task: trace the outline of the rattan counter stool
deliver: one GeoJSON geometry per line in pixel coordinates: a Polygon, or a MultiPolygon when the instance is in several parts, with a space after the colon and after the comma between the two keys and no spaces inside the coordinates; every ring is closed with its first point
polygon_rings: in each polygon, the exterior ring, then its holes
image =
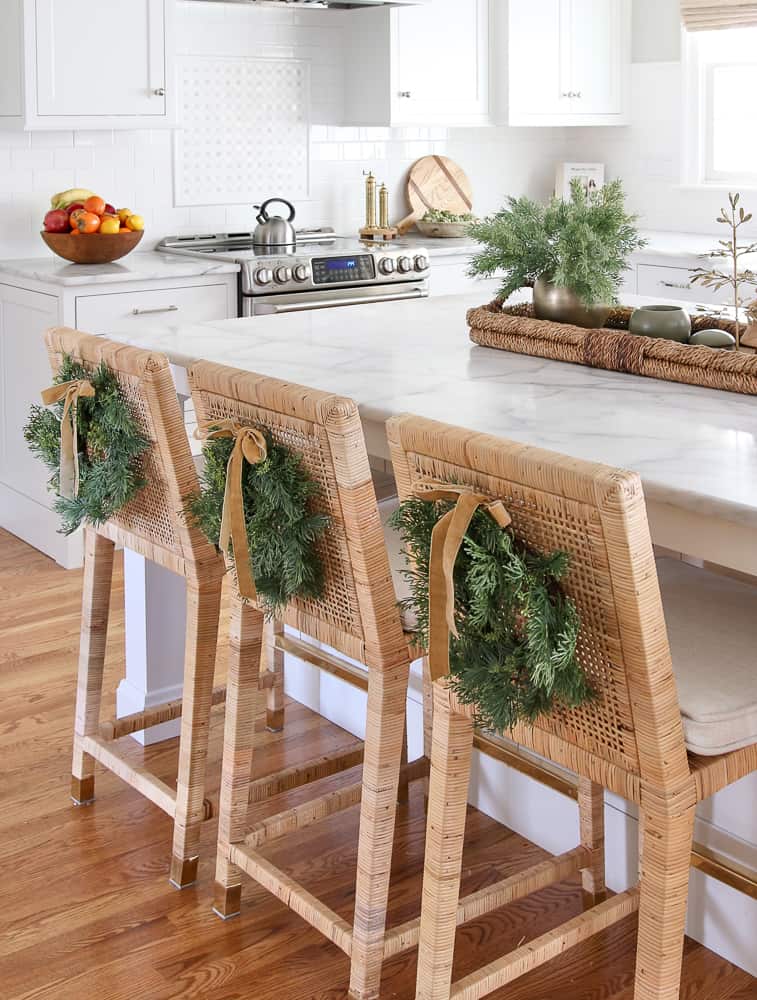
{"type": "MultiPolygon", "coordinates": [[[[231,649],[228,676],[216,883],[215,910],[223,919],[240,913],[242,873],[252,877],[351,957],[351,995],[365,1000],[378,996],[386,936],[385,929],[398,784],[429,773],[424,757],[402,768],[410,655],[399,612],[358,411],[351,400],[244,371],[198,361],[188,373],[199,426],[209,428],[223,420],[258,428],[298,455],[313,480],[321,486],[317,507],[331,518],[319,547],[325,574],[324,592],[319,600],[295,600],[286,608],[282,621],[317,646],[313,662],[320,665],[323,644],[367,667],[368,706],[363,754],[327,758],[302,771],[299,778],[266,779],[263,795],[252,796],[249,783],[254,751],[253,724],[261,647],[264,641],[264,615],[254,602],[234,598],[231,649]],[[272,841],[307,827],[361,802],[354,918],[352,925],[265,858],[261,850],[272,841]],[[247,826],[248,803],[304,783],[305,772],[310,779],[329,776],[363,762],[362,780],[247,826]]],[[[342,660],[338,675],[361,686],[366,674],[342,660]]],[[[415,946],[396,941],[396,951],[415,946]]]]}
{"type": "Polygon", "coordinates": [[[694,816],[697,803],[757,768],[757,678],[754,671],[752,637],[757,589],[671,560],[660,561],[665,616],[639,476],[408,415],[388,422],[388,436],[401,499],[412,495],[415,484],[425,479],[462,484],[505,503],[516,535],[538,551],[565,550],[572,558],[564,589],[576,600],[582,622],[577,655],[600,697],[579,709],[551,714],[532,727],[521,725],[510,734],[516,742],[578,773],[581,841],[575,849],[464,899],[458,899],[473,735],[474,707],[461,705],[444,677],[435,678],[430,790],[416,998],[472,1000],[487,995],[638,910],[639,918],[634,1000],[675,1000],[679,995],[694,816]],[[579,872],[594,905],[568,922],[452,983],[455,926],[579,872]],[[603,789],[638,803],[640,814],[640,883],[629,891],[604,898],[603,789]],[[712,662],[718,663],[717,681],[712,681],[712,662]]]}
{"type": "Polygon", "coordinates": [[[85,528],[84,583],[74,736],[71,796],[77,805],[87,804],[94,800],[95,760],[113,772],[175,819],[170,881],[181,889],[196,879],[201,824],[211,811],[204,792],[211,705],[224,701],[225,688],[213,688],[222,581],[225,570],[223,560],[201,533],[190,526],[182,513],[184,498],[197,490],[197,478],[168,360],[163,356],[61,327],[47,332],[46,341],[53,371],[57,373],[65,354],[92,370],[103,361],[114,375],[149,448],[141,458],[141,472],[147,484],[132,502],[103,524],[85,528]],[[108,721],[100,719],[114,552],[118,543],[187,579],[187,607],[183,699],[150,708],[140,713],[108,721]],[[113,743],[121,737],[182,716],[177,786],[175,790],[144,768],[125,759],[113,743]]]}

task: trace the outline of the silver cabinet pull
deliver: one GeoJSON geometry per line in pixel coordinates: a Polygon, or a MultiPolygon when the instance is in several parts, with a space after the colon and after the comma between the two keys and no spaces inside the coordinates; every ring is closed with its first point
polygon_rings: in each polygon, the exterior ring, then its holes
{"type": "Polygon", "coordinates": [[[178,305],[168,305],[170,306],[147,309],[134,308],[132,311],[132,315],[143,315],[163,313],[174,312],[179,310],[178,305]]]}
{"type": "Polygon", "coordinates": [[[398,97],[400,98],[407,99],[411,99],[412,95],[413,94],[409,91],[399,91],[398,93],[398,97]]]}
{"type": "Polygon", "coordinates": [[[166,93],[165,88],[161,87],[153,90],[154,97],[155,96],[160,97],[164,97],[166,93]]]}
{"type": "Polygon", "coordinates": [[[659,283],[662,287],[675,288],[687,290],[691,290],[692,287],[691,284],[685,283],[679,283],[662,280],[659,283]]]}

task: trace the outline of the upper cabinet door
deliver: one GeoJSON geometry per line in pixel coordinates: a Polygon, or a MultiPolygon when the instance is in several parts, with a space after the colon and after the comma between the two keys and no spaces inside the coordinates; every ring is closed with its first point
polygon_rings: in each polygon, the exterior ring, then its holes
{"type": "Polygon", "coordinates": [[[6,0],[3,7],[2,31],[0,31],[0,126],[7,124],[9,119],[20,119],[23,112],[22,70],[21,53],[22,49],[21,14],[21,0],[6,0]]]}
{"type": "MultiPolygon", "coordinates": [[[[514,125],[618,125],[626,123],[630,66],[630,0],[510,0],[506,26],[508,61],[507,69],[498,79],[498,120],[514,125]]],[[[498,31],[498,39],[501,45],[503,31],[498,31]]]]}
{"type": "Polygon", "coordinates": [[[42,0],[25,0],[26,127],[102,127],[111,128],[169,124],[173,84],[170,73],[172,62],[170,55],[172,0],[42,0]]]}
{"type": "Polygon", "coordinates": [[[393,28],[393,80],[395,88],[392,119],[398,123],[423,124],[427,123],[460,124],[488,123],[489,109],[489,0],[431,0],[422,6],[403,8],[395,12],[393,28]]]}
{"type": "Polygon", "coordinates": [[[555,116],[570,112],[570,48],[566,44],[570,31],[570,9],[564,0],[510,0],[508,35],[509,109],[511,118],[539,116],[555,116]]]}
{"type": "Polygon", "coordinates": [[[622,0],[571,0],[570,41],[571,83],[575,102],[574,111],[579,114],[602,115],[620,114],[622,110],[622,0]]]}

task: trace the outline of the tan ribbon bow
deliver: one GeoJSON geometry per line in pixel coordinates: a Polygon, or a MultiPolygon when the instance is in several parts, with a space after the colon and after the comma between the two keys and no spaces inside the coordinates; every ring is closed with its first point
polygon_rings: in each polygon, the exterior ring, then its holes
{"type": "Polygon", "coordinates": [[[252,601],[257,597],[249,547],[244,507],[242,483],[244,462],[255,465],[267,459],[267,445],[264,435],[254,427],[241,425],[231,420],[222,420],[209,425],[204,436],[208,439],[230,437],[234,439],[234,446],[228,461],[219,543],[221,550],[226,554],[231,540],[239,593],[243,597],[252,601]]]}
{"type": "Polygon", "coordinates": [[[84,397],[93,398],[96,390],[88,379],[73,379],[50,387],[42,392],[41,398],[44,405],[52,405],[62,400],[64,401],[61,421],[60,466],[58,491],[60,496],[67,498],[77,497],[79,490],[78,427],[77,415],[79,398],[84,397]]]}
{"type": "Polygon", "coordinates": [[[482,506],[501,528],[506,529],[513,520],[501,501],[477,493],[469,486],[445,483],[425,478],[415,483],[413,492],[417,498],[429,501],[455,501],[455,507],[440,518],[432,532],[429,568],[429,645],[428,654],[431,679],[435,680],[449,675],[449,634],[459,637],[455,621],[454,568],[461,544],[476,510],[482,506]]]}

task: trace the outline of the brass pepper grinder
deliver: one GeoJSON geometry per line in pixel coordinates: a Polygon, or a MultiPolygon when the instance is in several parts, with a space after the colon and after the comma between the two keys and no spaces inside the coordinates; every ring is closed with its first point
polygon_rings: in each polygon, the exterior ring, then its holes
{"type": "Polygon", "coordinates": [[[376,181],[374,175],[369,171],[366,177],[366,221],[365,230],[375,230],[376,226],[376,181]]]}
{"type": "Polygon", "coordinates": [[[389,212],[388,189],[383,181],[379,191],[379,228],[386,230],[389,228],[389,212]]]}

